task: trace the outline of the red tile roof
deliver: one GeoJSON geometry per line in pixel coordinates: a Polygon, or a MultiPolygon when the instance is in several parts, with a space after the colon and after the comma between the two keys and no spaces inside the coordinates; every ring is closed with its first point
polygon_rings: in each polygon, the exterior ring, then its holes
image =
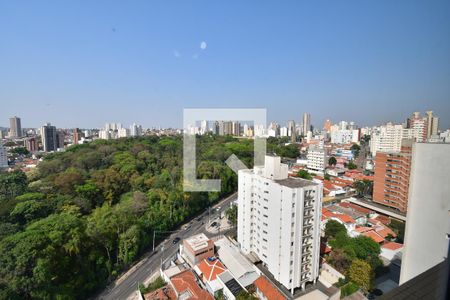
{"type": "Polygon", "coordinates": [[[365,236],[372,238],[375,242],[380,243],[382,243],[384,240],[381,236],[376,233],[375,231],[371,230],[372,231],[368,231],[363,233],[361,233],[365,236]]]}
{"type": "Polygon", "coordinates": [[[403,244],[392,242],[388,242],[384,244],[381,247],[381,248],[385,248],[391,250],[397,250],[403,248],[403,244]]]}
{"type": "Polygon", "coordinates": [[[152,292],[150,292],[146,294],[144,294],[144,299],[147,300],[175,300],[178,298],[177,297],[173,289],[169,286],[166,286],[152,292]]]}
{"type": "Polygon", "coordinates": [[[375,228],[375,230],[376,232],[385,239],[389,234],[394,237],[396,237],[396,234],[391,229],[386,227],[382,225],[380,225],[375,228]]]}
{"type": "Polygon", "coordinates": [[[194,273],[190,270],[186,270],[170,278],[173,287],[178,295],[185,293],[189,293],[191,296],[188,298],[191,300],[215,300],[206,290],[201,289],[196,280],[194,273]]]}
{"type": "Polygon", "coordinates": [[[273,286],[262,274],[254,283],[254,284],[259,291],[261,291],[268,300],[281,300],[286,299],[278,290],[278,289],[273,286]]]}
{"type": "Polygon", "coordinates": [[[199,269],[202,273],[203,275],[204,281],[212,281],[216,279],[216,276],[222,273],[226,270],[225,266],[217,259],[213,261],[209,261],[205,259],[202,261],[197,265],[199,269]]]}

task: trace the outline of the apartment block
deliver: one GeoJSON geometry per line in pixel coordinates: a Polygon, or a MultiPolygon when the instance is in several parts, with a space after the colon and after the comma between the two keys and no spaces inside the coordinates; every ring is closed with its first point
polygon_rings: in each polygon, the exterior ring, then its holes
{"type": "Polygon", "coordinates": [[[413,140],[404,139],[401,148],[399,152],[377,152],[375,159],[375,169],[374,182],[373,201],[385,205],[403,212],[407,212],[409,182],[411,163],[411,152],[413,140]]]}
{"type": "Polygon", "coordinates": [[[274,277],[279,282],[293,292],[295,288],[304,287],[307,282],[315,282],[319,275],[320,227],[322,192],[322,184],[298,178],[288,178],[288,165],[281,163],[279,156],[265,156],[265,166],[255,166],[253,170],[240,170],[238,174],[238,241],[242,252],[248,255],[256,256],[274,277]]]}
{"type": "Polygon", "coordinates": [[[327,165],[327,154],[325,149],[323,148],[317,147],[311,146],[313,147],[309,147],[307,155],[307,168],[312,171],[315,172],[324,172],[325,169],[327,165]]]}

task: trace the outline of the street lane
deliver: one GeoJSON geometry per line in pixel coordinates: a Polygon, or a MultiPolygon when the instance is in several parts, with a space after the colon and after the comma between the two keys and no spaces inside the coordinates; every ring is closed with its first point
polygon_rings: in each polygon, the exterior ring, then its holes
{"type": "MultiPolygon", "coordinates": [[[[205,212],[191,221],[182,225],[180,229],[169,237],[155,248],[155,254],[151,251],[145,254],[141,261],[131,268],[134,270],[128,272],[104,290],[96,299],[109,300],[126,299],[136,291],[139,283],[143,283],[151,275],[160,268],[161,262],[175,255],[179,247],[179,243],[173,244],[172,240],[176,237],[180,237],[181,241],[186,238],[199,233],[204,233],[210,238],[218,235],[207,232],[206,227],[208,220],[208,209],[205,212]],[[184,230],[185,226],[191,225],[188,229],[184,230]],[[161,251],[163,245],[165,250],[161,251]],[[201,217],[200,221],[196,220],[201,217]]],[[[237,192],[222,200],[211,208],[211,220],[221,215],[229,206],[231,202],[237,200],[237,192]],[[219,210],[214,209],[220,206],[219,210]]]]}

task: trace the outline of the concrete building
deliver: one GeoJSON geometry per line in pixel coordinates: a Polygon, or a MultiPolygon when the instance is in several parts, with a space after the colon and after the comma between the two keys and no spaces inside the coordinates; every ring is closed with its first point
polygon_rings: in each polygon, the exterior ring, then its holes
{"type": "Polygon", "coordinates": [[[412,159],[409,193],[408,211],[406,225],[405,240],[400,277],[400,285],[448,259],[450,228],[450,203],[449,199],[450,187],[448,177],[450,165],[450,144],[438,143],[414,143],[412,150],[412,159]]]}
{"type": "Polygon", "coordinates": [[[56,151],[58,147],[57,140],[57,134],[56,127],[51,125],[50,123],[45,124],[47,125],[42,126],[40,130],[43,147],[44,152],[47,152],[56,151]]]}
{"type": "Polygon", "coordinates": [[[63,131],[59,130],[56,134],[56,150],[59,149],[63,149],[65,144],[65,133],[63,131]]]}
{"type": "Polygon", "coordinates": [[[401,144],[403,137],[403,126],[391,123],[386,124],[373,129],[371,136],[370,143],[370,149],[372,156],[376,156],[378,151],[385,152],[399,152],[401,148],[401,144]]]}
{"type": "Polygon", "coordinates": [[[322,184],[298,178],[288,178],[288,165],[280,163],[280,157],[274,156],[265,156],[265,166],[255,166],[253,170],[240,170],[238,174],[238,240],[241,250],[246,254],[256,256],[274,277],[279,282],[293,292],[296,287],[305,287],[306,282],[315,282],[319,274],[320,230],[322,191],[322,184]]]}
{"type": "Polygon", "coordinates": [[[80,132],[79,128],[75,128],[73,131],[73,144],[76,145],[78,144],[81,139],[81,130],[80,132]]]}
{"type": "Polygon", "coordinates": [[[318,172],[323,173],[327,165],[327,154],[325,149],[323,148],[318,147],[314,146],[310,146],[308,149],[307,156],[307,168],[312,171],[314,172],[318,172]]]}
{"type": "Polygon", "coordinates": [[[331,120],[329,119],[328,119],[324,122],[323,129],[328,133],[330,133],[331,128],[332,124],[331,120]]]}
{"type": "Polygon", "coordinates": [[[420,112],[414,112],[411,117],[408,118],[406,124],[406,128],[412,130],[413,134],[416,138],[416,142],[422,142],[427,140],[427,119],[422,117],[421,118],[420,112]]]}
{"type": "Polygon", "coordinates": [[[15,116],[9,119],[10,122],[10,126],[9,137],[14,138],[18,138],[23,136],[21,124],[21,120],[19,117],[15,116]]]}
{"type": "Polygon", "coordinates": [[[303,115],[302,128],[301,132],[303,136],[306,136],[307,132],[311,130],[311,117],[309,113],[304,113],[303,115]]]}
{"type": "Polygon", "coordinates": [[[25,140],[25,146],[28,151],[33,153],[34,152],[38,151],[38,145],[36,140],[37,139],[33,137],[25,140]]]}
{"type": "Polygon", "coordinates": [[[5,148],[1,142],[0,145],[0,168],[7,168],[8,166],[7,152],[5,148]]]}
{"type": "Polygon", "coordinates": [[[330,134],[331,138],[331,143],[336,144],[343,144],[358,143],[359,141],[359,130],[355,129],[349,130],[351,129],[339,129],[337,130],[332,130],[330,134]]]}
{"type": "Polygon", "coordinates": [[[429,139],[433,136],[438,134],[439,126],[439,118],[435,116],[433,116],[433,111],[427,111],[426,114],[427,134],[427,139],[429,139]]]}
{"type": "Polygon", "coordinates": [[[208,239],[205,234],[202,233],[183,240],[183,246],[182,255],[192,267],[199,263],[204,259],[214,256],[214,244],[212,240],[208,239]]]}
{"type": "MultiPolygon", "coordinates": [[[[287,136],[290,136],[291,138],[291,143],[295,143],[296,141],[296,125],[294,120],[290,120],[289,122],[288,120],[287,132],[287,136]]],[[[281,136],[283,136],[282,134],[281,136]]]]}
{"type": "Polygon", "coordinates": [[[142,136],[143,130],[141,125],[136,125],[138,124],[134,123],[130,126],[130,136],[134,137],[141,136],[142,136]]]}
{"type": "Polygon", "coordinates": [[[403,140],[402,146],[400,152],[377,152],[375,159],[374,190],[373,191],[373,201],[399,210],[401,212],[406,212],[407,208],[411,161],[412,140],[403,140]]]}

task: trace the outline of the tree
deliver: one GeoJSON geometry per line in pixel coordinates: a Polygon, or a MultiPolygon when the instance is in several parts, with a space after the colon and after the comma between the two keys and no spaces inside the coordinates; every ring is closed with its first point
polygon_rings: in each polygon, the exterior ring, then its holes
{"type": "Polygon", "coordinates": [[[357,169],[357,166],[353,161],[352,159],[347,165],[347,168],[350,170],[357,169]]]}
{"type": "Polygon", "coordinates": [[[349,269],[348,274],[349,277],[351,281],[355,283],[359,286],[365,291],[369,291],[372,287],[373,277],[373,273],[370,264],[364,261],[359,259],[355,259],[352,263],[349,269]]]}
{"type": "Polygon", "coordinates": [[[346,233],[347,231],[344,225],[335,220],[328,220],[325,226],[325,237],[330,238],[335,238],[338,233],[340,232],[344,232],[346,233]]]}
{"type": "Polygon", "coordinates": [[[357,157],[359,156],[359,153],[361,149],[359,145],[358,144],[354,144],[351,146],[351,150],[354,156],[357,157]]]}
{"type": "Polygon", "coordinates": [[[327,173],[325,173],[324,178],[324,179],[329,181],[330,179],[331,181],[331,178],[329,174],[327,173]]]}
{"type": "Polygon", "coordinates": [[[301,170],[297,173],[297,177],[309,180],[312,180],[313,178],[311,174],[306,170],[301,170]]]}
{"type": "Polygon", "coordinates": [[[340,272],[344,274],[345,274],[351,264],[351,258],[347,255],[343,249],[334,249],[330,254],[328,259],[331,264],[340,272]]]}
{"type": "Polygon", "coordinates": [[[13,154],[19,155],[23,155],[25,156],[30,154],[30,152],[24,147],[16,147],[12,149],[11,148],[10,153],[13,154]]]}
{"type": "Polygon", "coordinates": [[[228,219],[234,227],[235,226],[237,225],[237,205],[233,205],[227,209],[225,213],[228,219]]]}
{"type": "Polygon", "coordinates": [[[337,161],[335,157],[333,156],[329,158],[328,162],[329,166],[335,166],[337,163],[337,161]]]}

